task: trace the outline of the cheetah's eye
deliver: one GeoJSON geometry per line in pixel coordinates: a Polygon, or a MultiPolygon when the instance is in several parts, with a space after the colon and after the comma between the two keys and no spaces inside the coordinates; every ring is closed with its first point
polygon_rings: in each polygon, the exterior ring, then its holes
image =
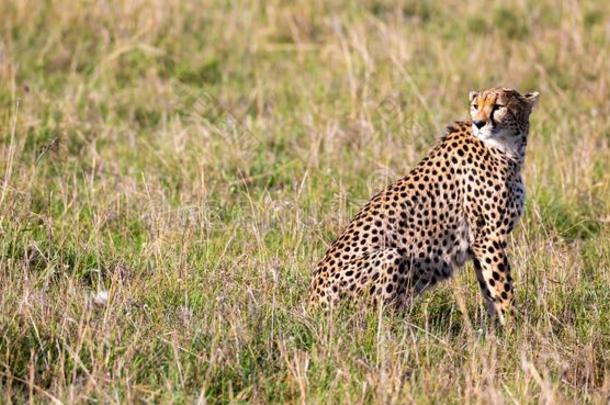
{"type": "Polygon", "coordinates": [[[506,106],[502,104],[494,104],[493,109],[498,109],[503,108],[506,106]]]}
{"type": "Polygon", "coordinates": [[[477,108],[478,110],[478,105],[476,104],[474,104],[473,103],[472,108],[476,110],[477,108]]]}

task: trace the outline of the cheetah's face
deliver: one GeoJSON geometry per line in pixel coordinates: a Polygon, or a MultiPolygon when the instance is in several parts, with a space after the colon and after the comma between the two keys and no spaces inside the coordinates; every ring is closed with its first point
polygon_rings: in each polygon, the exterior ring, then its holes
{"type": "Polygon", "coordinates": [[[539,93],[533,92],[522,95],[513,89],[501,88],[495,88],[478,92],[470,92],[472,126],[473,134],[482,140],[505,149],[518,149],[519,145],[524,143],[528,130],[530,113],[537,100],[539,93]]]}

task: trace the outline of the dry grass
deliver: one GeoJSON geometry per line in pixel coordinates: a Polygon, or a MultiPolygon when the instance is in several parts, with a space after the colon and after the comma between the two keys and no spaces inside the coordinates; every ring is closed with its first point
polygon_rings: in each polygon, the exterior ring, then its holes
{"type": "Polygon", "coordinates": [[[600,1],[464,2],[293,2],[100,1],[0,1],[0,401],[185,402],[525,403],[606,402],[610,392],[610,3],[600,1]],[[543,94],[533,120],[525,176],[528,192],[527,212],[511,243],[521,319],[504,332],[487,324],[471,266],[456,279],[422,298],[405,317],[345,311],[330,317],[305,315],[302,305],[313,264],[357,208],[374,192],[410,169],[428,149],[447,122],[467,115],[467,91],[503,84],[543,94]],[[96,293],[108,290],[108,301],[96,293]]]}

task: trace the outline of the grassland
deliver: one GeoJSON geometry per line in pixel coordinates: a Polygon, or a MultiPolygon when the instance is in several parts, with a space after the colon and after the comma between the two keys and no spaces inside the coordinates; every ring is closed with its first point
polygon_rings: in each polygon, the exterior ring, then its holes
{"type": "Polygon", "coordinates": [[[227,402],[352,403],[606,403],[610,390],[610,3],[599,1],[439,1],[319,1],[315,2],[75,1],[0,1],[0,402],[227,402]],[[345,310],[330,317],[304,313],[303,304],[312,268],[334,237],[371,194],[409,170],[433,144],[447,123],[467,116],[467,91],[498,85],[542,92],[534,115],[524,175],[528,191],[526,213],[510,244],[521,318],[502,331],[488,323],[470,265],[451,282],[426,295],[404,317],[345,310]],[[94,295],[107,290],[108,302],[94,295]]]}

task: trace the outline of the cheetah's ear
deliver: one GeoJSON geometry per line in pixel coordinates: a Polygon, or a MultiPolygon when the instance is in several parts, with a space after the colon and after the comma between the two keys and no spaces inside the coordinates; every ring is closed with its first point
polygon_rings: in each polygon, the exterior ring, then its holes
{"type": "Polygon", "coordinates": [[[524,98],[527,102],[529,104],[530,108],[535,106],[539,97],[539,92],[533,91],[535,92],[529,92],[524,94],[524,98]]]}
{"type": "Polygon", "coordinates": [[[469,100],[472,102],[478,94],[478,92],[476,91],[470,91],[469,94],[469,100]]]}

